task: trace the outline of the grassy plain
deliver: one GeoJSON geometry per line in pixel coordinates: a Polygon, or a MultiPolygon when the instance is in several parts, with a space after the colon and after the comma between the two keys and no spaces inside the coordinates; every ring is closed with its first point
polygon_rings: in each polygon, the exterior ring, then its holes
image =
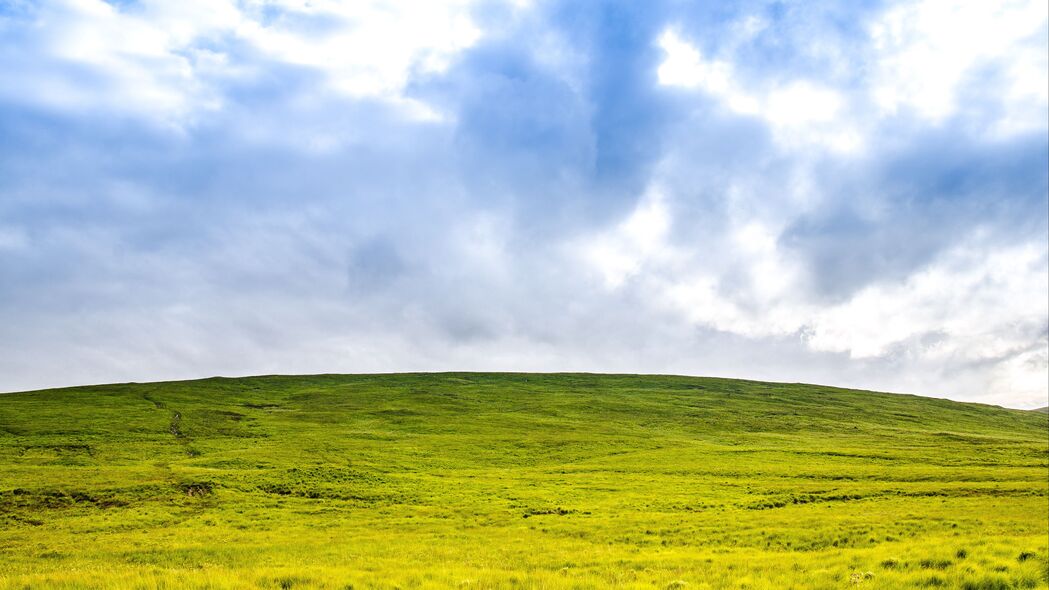
{"type": "Polygon", "coordinates": [[[954,588],[968,590],[1047,587],[1049,580],[1049,417],[1045,414],[924,398],[813,386],[716,379],[653,376],[490,374],[272,377],[97,386],[0,395],[0,588],[688,588],[954,588]]]}

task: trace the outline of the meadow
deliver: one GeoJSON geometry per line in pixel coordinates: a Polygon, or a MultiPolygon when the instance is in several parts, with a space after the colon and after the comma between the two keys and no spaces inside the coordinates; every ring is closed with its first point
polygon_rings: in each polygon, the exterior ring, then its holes
{"type": "Polygon", "coordinates": [[[175,588],[363,589],[368,588],[667,588],[690,589],[929,588],[987,590],[1049,587],[1049,415],[920,397],[805,385],[664,376],[445,373],[441,374],[282,376],[82,387],[0,395],[0,589],[175,588]]]}

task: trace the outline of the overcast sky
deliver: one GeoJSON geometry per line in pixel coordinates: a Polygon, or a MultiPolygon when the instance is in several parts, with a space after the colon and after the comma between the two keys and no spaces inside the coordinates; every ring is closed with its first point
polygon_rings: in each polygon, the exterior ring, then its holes
{"type": "Polygon", "coordinates": [[[1049,59],[1046,0],[873,2],[544,1],[120,0],[0,0],[0,391],[78,384],[272,373],[498,370],[674,373],[822,383],[1024,407],[1045,406],[1049,384],[1049,59]]]}

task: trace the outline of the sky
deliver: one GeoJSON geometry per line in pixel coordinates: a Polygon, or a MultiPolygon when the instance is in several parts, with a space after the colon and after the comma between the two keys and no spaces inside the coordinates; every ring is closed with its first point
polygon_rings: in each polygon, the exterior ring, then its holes
{"type": "Polygon", "coordinates": [[[828,384],[1028,408],[1049,405],[1049,9],[1045,0],[853,2],[566,1],[0,0],[0,392],[79,384],[261,374],[469,370],[667,373],[828,384]]]}

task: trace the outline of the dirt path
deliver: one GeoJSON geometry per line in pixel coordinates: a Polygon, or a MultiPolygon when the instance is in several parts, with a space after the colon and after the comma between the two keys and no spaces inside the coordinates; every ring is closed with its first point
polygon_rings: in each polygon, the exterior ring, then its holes
{"type": "Polygon", "coordinates": [[[169,429],[172,435],[173,435],[177,438],[184,438],[184,434],[181,430],[181,420],[182,418],[180,412],[175,411],[172,416],[169,429]]]}

